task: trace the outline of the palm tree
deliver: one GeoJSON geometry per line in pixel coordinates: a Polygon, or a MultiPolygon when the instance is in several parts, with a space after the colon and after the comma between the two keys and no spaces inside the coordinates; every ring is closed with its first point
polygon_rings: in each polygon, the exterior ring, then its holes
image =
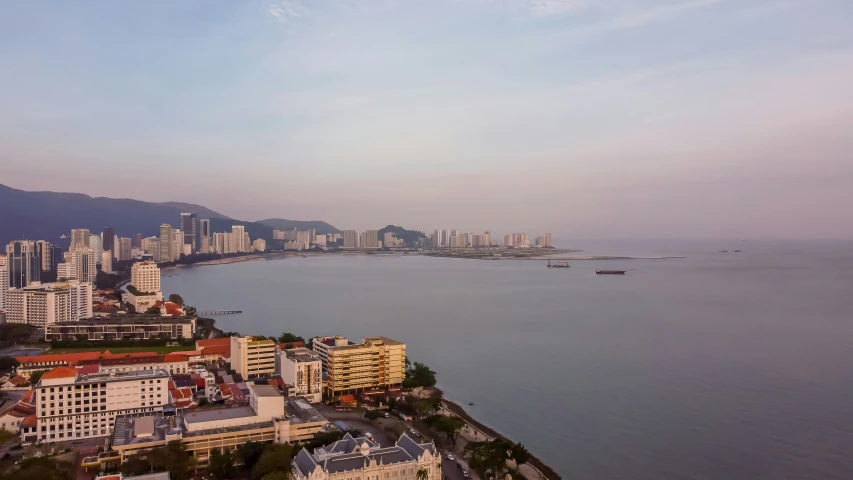
{"type": "Polygon", "coordinates": [[[416,475],[416,480],[428,480],[428,473],[426,469],[422,467],[420,467],[416,475]]]}

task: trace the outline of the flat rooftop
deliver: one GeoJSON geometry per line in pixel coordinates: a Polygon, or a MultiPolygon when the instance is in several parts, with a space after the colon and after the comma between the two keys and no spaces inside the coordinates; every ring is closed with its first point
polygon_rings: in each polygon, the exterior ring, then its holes
{"type": "Polygon", "coordinates": [[[185,431],[179,426],[183,424],[183,419],[181,415],[167,417],[159,412],[154,414],[139,415],[135,416],[127,415],[116,417],[112,438],[112,445],[116,447],[165,441],[167,433],[174,434],[180,433],[184,438],[196,437],[220,433],[227,433],[254,430],[262,428],[274,428],[274,423],[269,421],[237,426],[225,427],[199,430],[192,432],[185,431]],[[136,432],[136,424],[143,419],[140,429],[136,432]],[[150,423],[153,422],[153,432],[149,431],[150,423]]]}
{"type": "Polygon", "coordinates": [[[327,420],[320,413],[305,400],[301,398],[288,398],[285,404],[285,411],[290,419],[292,424],[307,423],[324,422],[327,420]]]}
{"type": "Polygon", "coordinates": [[[253,385],[249,388],[259,397],[280,397],[281,395],[276,388],[271,385],[253,385]]]}
{"type": "Polygon", "coordinates": [[[95,317],[82,319],[78,321],[64,322],[58,322],[47,326],[50,327],[77,326],[80,325],[88,326],[117,325],[176,324],[191,324],[192,320],[185,317],[175,317],[155,315],[139,314],[124,314],[122,315],[113,315],[102,317],[95,317]]]}
{"type": "Polygon", "coordinates": [[[363,339],[365,343],[370,342],[380,342],[385,345],[404,345],[404,343],[385,337],[381,336],[376,336],[374,337],[366,337],[363,339]]]}
{"type": "Polygon", "coordinates": [[[310,350],[303,348],[296,348],[298,349],[285,350],[285,354],[287,358],[297,362],[316,362],[321,360],[318,354],[310,350]]]}
{"type": "Polygon", "coordinates": [[[76,383],[85,383],[90,382],[94,383],[103,382],[129,380],[137,380],[161,378],[169,378],[170,374],[165,370],[144,370],[124,372],[104,373],[81,374],[77,376],[76,383]]]}
{"type": "Polygon", "coordinates": [[[207,408],[194,411],[185,411],[183,415],[184,421],[189,424],[223,420],[228,420],[255,416],[254,410],[248,406],[241,406],[237,407],[207,408]]]}

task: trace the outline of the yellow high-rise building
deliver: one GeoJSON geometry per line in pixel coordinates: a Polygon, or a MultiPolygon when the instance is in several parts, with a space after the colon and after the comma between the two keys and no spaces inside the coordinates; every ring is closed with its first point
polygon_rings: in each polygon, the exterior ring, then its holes
{"type": "Polygon", "coordinates": [[[381,388],[401,385],[404,378],[406,353],[406,344],[381,336],[364,338],[360,344],[354,344],[344,337],[335,337],[317,337],[312,339],[313,349],[320,357],[327,375],[326,392],[327,396],[336,396],[372,388],[381,388]]]}

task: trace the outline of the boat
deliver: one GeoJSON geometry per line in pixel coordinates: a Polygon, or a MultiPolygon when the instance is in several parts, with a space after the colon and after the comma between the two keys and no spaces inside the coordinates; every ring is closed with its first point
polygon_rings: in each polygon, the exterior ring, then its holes
{"type": "Polygon", "coordinates": [[[626,270],[605,270],[597,269],[595,274],[602,275],[623,275],[628,271],[626,270]]]}
{"type": "Polygon", "coordinates": [[[554,263],[553,265],[549,259],[547,266],[547,268],[570,268],[570,266],[567,262],[559,263],[554,263]]]}
{"type": "Polygon", "coordinates": [[[719,250],[718,254],[719,253],[728,253],[728,250],[719,250]]]}
{"type": "Polygon", "coordinates": [[[469,406],[473,406],[475,404],[473,402],[469,402],[469,406]]]}
{"type": "Polygon", "coordinates": [[[742,251],[738,249],[739,250],[734,250],[734,253],[741,253],[742,251]]]}

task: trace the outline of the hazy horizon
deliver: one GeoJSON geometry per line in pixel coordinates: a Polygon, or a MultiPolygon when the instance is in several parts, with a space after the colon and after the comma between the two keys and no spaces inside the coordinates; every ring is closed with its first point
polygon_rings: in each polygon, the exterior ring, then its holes
{"type": "Polygon", "coordinates": [[[0,5],[0,60],[8,67],[0,78],[0,182],[17,189],[58,191],[159,202],[173,201],[199,204],[240,220],[279,218],[325,221],[341,229],[362,229],[394,224],[407,228],[550,232],[557,238],[853,238],[849,209],[853,201],[853,33],[853,3],[841,0],[437,0],[433,2],[280,0],[260,2],[29,2],[0,5]]]}

